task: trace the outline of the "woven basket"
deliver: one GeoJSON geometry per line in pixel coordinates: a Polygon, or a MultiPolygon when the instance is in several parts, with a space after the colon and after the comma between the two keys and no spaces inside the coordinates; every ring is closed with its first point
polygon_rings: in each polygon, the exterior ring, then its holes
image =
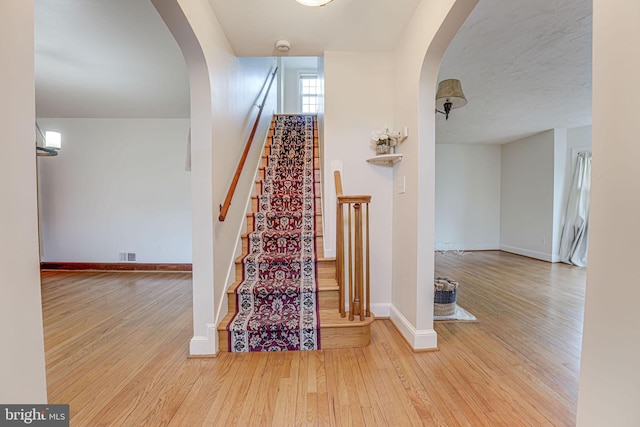
{"type": "Polygon", "coordinates": [[[434,282],[434,316],[446,316],[453,315],[455,311],[458,287],[460,283],[447,278],[436,278],[434,282]]]}

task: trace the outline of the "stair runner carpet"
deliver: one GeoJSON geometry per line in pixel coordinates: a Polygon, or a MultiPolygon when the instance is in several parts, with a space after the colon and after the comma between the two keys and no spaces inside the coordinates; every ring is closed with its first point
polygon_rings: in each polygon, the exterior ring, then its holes
{"type": "Polygon", "coordinates": [[[258,197],[258,212],[254,213],[254,229],[248,236],[249,252],[243,259],[243,280],[235,291],[237,312],[227,327],[229,339],[229,350],[233,352],[245,352],[315,350],[320,348],[315,238],[314,149],[314,116],[277,116],[273,139],[263,182],[262,193],[258,197]]]}

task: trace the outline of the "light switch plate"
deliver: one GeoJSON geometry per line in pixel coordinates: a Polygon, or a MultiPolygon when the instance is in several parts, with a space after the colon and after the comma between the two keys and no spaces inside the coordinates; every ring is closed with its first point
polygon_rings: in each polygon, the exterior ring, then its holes
{"type": "Polygon", "coordinates": [[[401,181],[398,185],[399,188],[398,193],[399,194],[404,194],[406,191],[406,176],[402,176],[401,181]]]}

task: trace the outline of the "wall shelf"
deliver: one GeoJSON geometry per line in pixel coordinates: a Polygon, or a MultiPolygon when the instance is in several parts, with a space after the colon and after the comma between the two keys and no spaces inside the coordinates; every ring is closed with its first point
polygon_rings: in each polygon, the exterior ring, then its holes
{"type": "Polygon", "coordinates": [[[384,166],[392,166],[402,160],[403,155],[399,153],[400,154],[391,154],[379,155],[365,160],[369,163],[384,166]]]}

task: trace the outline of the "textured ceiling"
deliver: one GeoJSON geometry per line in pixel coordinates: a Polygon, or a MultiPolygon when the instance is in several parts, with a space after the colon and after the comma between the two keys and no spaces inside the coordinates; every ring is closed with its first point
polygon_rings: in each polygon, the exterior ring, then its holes
{"type": "Polygon", "coordinates": [[[440,71],[438,81],[448,78],[460,78],[468,103],[465,107],[454,110],[446,122],[443,115],[437,115],[436,143],[504,143],[549,129],[563,127],[571,128],[591,124],[591,0],[481,0],[447,49],[440,71]]]}
{"type": "MultiPolygon", "coordinates": [[[[459,78],[469,102],[465,107],[453,111],[448,121],[438,114],[436,128],[437,143],[503,143],[556,127],[573,127],[591,124],[591,0],[481,0],[445,53],[439,79],[459,78]]],[[[189,117],[189,94],[186,68],[177,44],[148,0],[35,0],[36,38],[36,111],[38,117],[189,117]]],[[[308,8],[290,0],[208,0],[217,15],[234,50],[240,56],[274,56],[274,41],[287,38],[292,44],[290,56],[315,56],[327,51],[392,51],[419,0],[336,0],[322,8],[308,8]]]]}

